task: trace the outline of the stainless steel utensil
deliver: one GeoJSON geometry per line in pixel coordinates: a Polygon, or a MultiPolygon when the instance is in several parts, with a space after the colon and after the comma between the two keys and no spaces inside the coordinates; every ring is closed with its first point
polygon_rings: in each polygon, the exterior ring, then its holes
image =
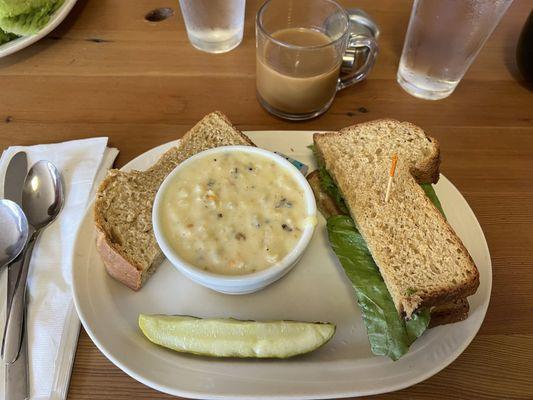
{"type": "Polygon", "coordinates": [[[17,152],[11,159],[6,170],[4,185],[4,198],[11,200],[21,206],[21,200],[22,190],[27,172],[27,156],[25,152],[17,152]]]}
{"type": "Polygon", "coordinates": [[[6,265],[13,261],[22,251],[28,239],[28,222],[25,215],[20,207],[13,201],[5,199],[0,199],[0,225],[2,228],[2,235],[0,235],[0,266],[6,265]]]}
{"type": "MultiPolygon", "coordinates": [[[[26,400],[29,396],[28,362],[27,351],[27,332],[24,332],[22,343],[17,360],[14,363],[5,365],[5,398],[11,400],[26,400]]],[[[17,152],[11,159],[6,170],[4,182],[4,197],[15,202],[20,206],[22,201],[21,196],[24,183],[27,172],[27,156],[25,152],[17,152]]],[[[21,255],[16,260],[10,263],[8,267],[8,282],[6,296],[6,316],[11,306],[10,302],[13,297],[18,279],[22,270],[23,260],[21,255]]]]}
{"type": "Polygon", "coordinates": [[[22,196],[22,207],[30,225],[30,237],[23,254],[23,266],[15,288],[8,315],[2,343],[2,357],[5,363],[9,364],[14,362],[18,356],[22,341],[24,328],[25,298],[26,283],[32,250],[39,235],[58,215],[64,202],[64,194],[60,174],[54,165],[47,161],[40,161],[32,166],[25,180],[22,196]]]}

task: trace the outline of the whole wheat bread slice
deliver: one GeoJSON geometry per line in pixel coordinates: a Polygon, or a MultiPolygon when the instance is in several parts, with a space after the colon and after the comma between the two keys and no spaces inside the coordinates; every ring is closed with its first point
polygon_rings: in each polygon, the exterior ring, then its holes
{"type": "Polygon", "coordinates": [[[374,121],[352,126],[337,132],[314,134],[314,141],[318,156],[334,179],[346,202],[352,217],[366,242],[399,312],[409,318],[416,309],[442,305],[469,296],[475,292],[479,284],[479,273],[466,248],[450,226],[428,198],[418,183],[435,183],[439,176],[439,145],[435,140],[427,136],[421,128],[409,123],[388,119],[374,121]],[[385,192],[393,153],[399,155],[394,182],[389,201],[385,202],[385,192]]]}
{"type": "MultiPolygon", "coordinates": [[[[463,298],[435,307],[431,308],[430,328],[442,325],[461,321],[467,318],[469,309],[469,304],[467,300],[463,298]]],[[[316,199],[318,209],[326,219],[338,215],[346,215],[337,205],[334,199],[323,190],[318,170],[310,172],[306,177],[312,189],[316,199]]]]}
{"type": "Polygon", "coordinates": [[[133,290],[138,290],[163,260],[163,255],[156,241],[151,223],[153,202],[158,189],[164,179],[180,162],[201,151],[227,145],[254,145],[247,137],[234,127],[222,113],[215,112],[206,116],[184,135],[179,145],[170,149],[148,170],[123,172],[115,169],[109,171],[107,176],[97,191],[94,210],[94,219],[97,232],[97,249],[109,274],[133,290]]]}

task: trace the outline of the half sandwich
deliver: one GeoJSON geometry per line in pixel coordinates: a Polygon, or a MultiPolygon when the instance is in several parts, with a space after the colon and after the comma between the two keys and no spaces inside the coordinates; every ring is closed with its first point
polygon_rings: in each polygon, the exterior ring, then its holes
{"type": "Polygon", "coordinates": [[[349,127],[337,132],[314,134],[314,149],[320,169],[309,177],[321,210],[328,220],[328,232],[331,245],[354,287],[374,353],[397,359],[407,352],[411,343],[426,330],[431,318],[436,319],[431,325],[458,321],[466,317],[468,310],[467,296],[474,294],[479,284],[479,273],[470,255],[443,215],[431,184],[438,181],[440,159],[438,143],[413,124],[391,120],[378,120],[349,127]],[[384,200],[392,154],[398,154],[398,163],[389,202],[384,200]]]}

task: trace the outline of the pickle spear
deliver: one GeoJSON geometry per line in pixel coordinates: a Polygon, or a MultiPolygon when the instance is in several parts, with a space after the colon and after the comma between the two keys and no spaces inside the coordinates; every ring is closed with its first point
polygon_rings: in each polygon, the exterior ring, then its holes
{"type": "Polygon", "coordinates": [[[315,323],[291,321],[273,321],[269,322],[249,321],[244,321],[233,319],[204,319],[188,316],[148,315],[140,314],[138,322],[142,332],[153,343],[181,352],[214,357],[259,358],[286,358],[310,352],[320,347],[329,341],[335,332],[335,325],[328,323],[315,323]]]}

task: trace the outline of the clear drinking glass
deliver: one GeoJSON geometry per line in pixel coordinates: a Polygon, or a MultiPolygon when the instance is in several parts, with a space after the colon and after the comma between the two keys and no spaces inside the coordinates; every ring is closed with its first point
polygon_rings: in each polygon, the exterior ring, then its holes
{"type": "Polygon", "coordinates": [[[221,53],[229,51],[238,46],[242,42],[243,35],[245,8],[245,0],[179,0],[182,13],[184,19],[189,40],[194,47],[200,50],[211,53],[221,53]]]}
{"type": "MultiPolygon", "coordinates": [[[[337,91],[364,79],[371,69],[377,54],[377,44],[371,30],[367,29],[370,33],[365,35],[351,19],[351,14],[331,0],[267,0],[258,12],[256,20],[256,80],[257,96],[261,105],[274,115],[291,120],[303,120],[315,117],[326,111],[332,103],[337,91]],[[354,57],[364,53],[364,59],[354,63],[354,57]],[[341,75],[341,70],[346,73],[341,75]]],[[[372,27],[373,22],[363,15],[357,15],[358,19],[372,27]]]]}
{"type": "Polygon", "coordinates": [[[401,58],[397,75],[397,79],[402,88],[412,95],[421,98],[435,100],[445,98],[451,94],[510,5],[513,0],[415,0],[412,11],[401,58]]]}

